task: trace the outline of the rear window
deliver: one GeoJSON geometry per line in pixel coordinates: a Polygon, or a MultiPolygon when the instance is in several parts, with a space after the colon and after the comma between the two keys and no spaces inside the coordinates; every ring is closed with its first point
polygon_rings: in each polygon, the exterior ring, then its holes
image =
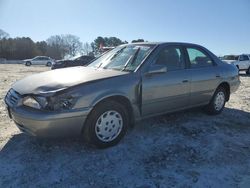
{"type": "Polygon", "coordinates": [[[208,67],[213,66],[213,62],[211,58],[207,55],[198,49],[194,48],[187,48],[187,50],[189,58],[191,68],[195,68],[208,67]]]}

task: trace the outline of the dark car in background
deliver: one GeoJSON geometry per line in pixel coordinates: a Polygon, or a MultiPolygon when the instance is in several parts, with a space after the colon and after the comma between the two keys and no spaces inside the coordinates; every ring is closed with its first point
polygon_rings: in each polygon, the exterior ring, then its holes
{"type": "Polygon", "coordinates": [[[71,59],[67,60],[62,60],[56,61],[56,63],[52,65],[51,69],[56,69],[68,67],[80,66],[84,66],[91,62],[91,61],[96,58],[93,56],[84,55],[79,57],[69,60],[71,59]]]}

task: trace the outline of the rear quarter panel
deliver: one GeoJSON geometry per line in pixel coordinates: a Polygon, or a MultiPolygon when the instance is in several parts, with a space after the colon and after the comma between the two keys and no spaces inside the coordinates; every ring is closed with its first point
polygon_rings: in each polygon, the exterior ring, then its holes
{"type": "Polygon", "coordinates": [[[221,82],[227,82],[229,84],[230,88],[230,93],[231,93],[235,92],[238,88],[240,84],[239,72],[237,67],[231,64],[228,64],[223,62],[220,64],[220,68],[223,75],[221,82]]]}

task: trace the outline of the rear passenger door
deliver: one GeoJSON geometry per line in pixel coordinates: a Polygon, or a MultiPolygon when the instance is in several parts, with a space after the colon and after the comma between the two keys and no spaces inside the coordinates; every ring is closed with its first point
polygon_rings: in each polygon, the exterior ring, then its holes
{"type": "Polygon", "coordinates": [[[47,57],[41,57],[41,60],[40,64],[42,65],[46,65],[49,60],[47,57]]]}
{"type": "Polygon", "coordinates": [[[221,76],[218,67],[208,53],[204,51],[204,50],[197,47],[187,47],[186,49],[188,61],[189,63],[189,70],[191,74],[191,89],[190,94],[191,92],[189,104],[190,106],[194,106],[208,103],[213,95],[214,92],[219,83],[221,78],[219,77],[221,76]]]}
{"type": "Polygon", "coordinates": [[[44,63],[44,58],[42,57],[38,57],[36,61],[36,64],[39,65],[43,65],[44,63]]]}

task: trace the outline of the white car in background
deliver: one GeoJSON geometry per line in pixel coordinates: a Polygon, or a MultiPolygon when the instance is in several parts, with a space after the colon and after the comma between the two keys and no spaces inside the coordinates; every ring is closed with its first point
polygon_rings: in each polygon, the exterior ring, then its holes
{"type": "Polygon", "coordinates": [[[55,63],[55,59],[54,61],[52,58],[45,56],[37,56],[32,59],[29,59],[23,60],[26,66],[37,65],[45,65],[50,67],[51,66],[55,63]]]}
{"type": "Polygon", "coordinates": [[[248,54],[243,54],[241,55],[227,55],[222,58],[223,61],[230,64],[234,64],[239,70],[240,71],[246,71],[247,74],[250,74],[250,55],[248,54]]]}

